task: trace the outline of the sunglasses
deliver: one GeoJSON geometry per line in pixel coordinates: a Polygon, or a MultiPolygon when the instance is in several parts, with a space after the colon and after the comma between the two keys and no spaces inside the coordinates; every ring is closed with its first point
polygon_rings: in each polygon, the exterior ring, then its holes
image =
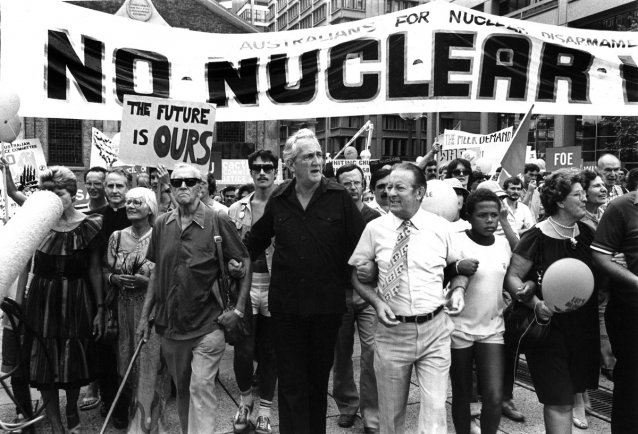
{"type": "Polygon", "coordinates": [[[142,202],[142,200],[138,198],[135,198],[131,199],[127,199],[125,203],[126,206],[130,206],[131,205],[135,208],[139,208],[146,202],[142,202]]]}
{"type": "Polygon", "coordinates": [[[470,172],[466,170],[462,170],[456,169],[452,171],[452,174],[455,176],[460,176],[469,175],[470,172]]]}
{"type": "Polygon", "coordinates": [[[255,164],[251,165],[250,170],[255,173],[259,173],[263,170],[264,173],[268,174],[272,173],[274,169],[274,165],[270,164],[255,164]]]}
{"type": "Polygon", "coordinates": [[[182,183],[185,183],[187,187],[193,187],[199,182],[199,178],[174,178],[169,180],[172,187],[176,188],[180,188],[182,185],[182,183]]]}

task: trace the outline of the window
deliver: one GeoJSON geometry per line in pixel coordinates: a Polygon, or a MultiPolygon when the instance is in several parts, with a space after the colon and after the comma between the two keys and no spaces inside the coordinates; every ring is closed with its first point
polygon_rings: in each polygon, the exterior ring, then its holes
{"type": "Polygon", "coordinates": [[[303,12],[310,8],[312,4],[312,0],[301,0],[301,12],[303,12]]]}
{"type": "Polygon", "coordinates": [[[288,22],[291,22],[299,16],[299,5],[300,4],[296,3],[292,6],[291,6],[287,13],[288,15],[288,22]]]}
{"type": "Polygon", "coordinates": [[[217,134],[216,141],[213,145],[217,152],[221,147],[222,158],[229,159],[244,159],[255,150],[255,144],[251,143],[246,143],[245,130],[245,122],[216,122],[217,134]]]}
{"type": "Polygon", "coordinates": [[[286,27],[287,23],[287,18],[286,14],[282,14],[277,20],[277,28],[278,30],[282,30],[286,27]]]}
{"type": "Polygon", "coordinates": [[[313,12],[313,19],[315,26],[320,23],[326,19],[327,8],[327,4],[324,4],[314,11],[313,12]]]}
{"type": "Polygon", "coordinates": [[[244,122],[216,122],[217,132],[217,141],[224,142],[245,142],[245,127],[244,122]]]}
{"type": "Polygon", "coordinates": [[[313,23],[312,19],[313,17],[312,15],[308,15],[308,16],[304,18],[299,21],[299,29],[313,28],[313,23]]]}
{"type": "Polygon", "coordinates": [[[275,17],[275,4],[273,3],[274,4],[270,4],[268,8],[268,14],[267,19],[269,20],[273,20],[275,17]]]}
{"type": "Polygon", "coordinates": [[[333,13],[337,10],[343,8],[343,9],[360,10],[365,11],[365,0],[332,0],[331,4],[332,8],[331,10],[333,13]]]}
{"type": "Polygon", "coordinates": [[[277,11],[280,11],[286,8],[287,4],[287,0],[278,0],[277,5],[277,11]]]}
{"type": "Polygon", "coordinates": [[[275,27],[275,23],[273,23],[269,25],[267,29],[268,32],[274,32],[276,31],[275,27]]]}
{"type": "Polygon", "coordinates": [[[84,166],[83,157],[82,121],[74,119],[48,119],[48,142],[49,146],[48,157],[48,161],[49,165],[53,165],[76,166],[74,167],[84,166]]]}

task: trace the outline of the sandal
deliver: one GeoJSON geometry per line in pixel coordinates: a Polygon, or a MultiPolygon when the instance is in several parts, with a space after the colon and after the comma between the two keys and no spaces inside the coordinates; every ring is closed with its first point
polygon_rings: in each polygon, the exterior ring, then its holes
{"type": "Polygon", "coordinates": [[[589,427],[587,419],[586,419],[583,421],[578,418],[573,416],[572,418],[573,424],[576,428],[583,430],[585,430],[589,427]]]}
{"type": "Polygon", "coordinates": [[[101,402],[101,398],[99,397],[86,397],[84,398],[83,398],[80,405],[79,404],[79,409],[82,411],[88,411],[97,408],[101,402]]]}

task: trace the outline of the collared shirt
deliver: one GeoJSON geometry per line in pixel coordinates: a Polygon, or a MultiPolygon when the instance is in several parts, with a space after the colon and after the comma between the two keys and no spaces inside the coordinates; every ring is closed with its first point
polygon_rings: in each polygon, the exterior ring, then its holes
{"type": "Polygon", "coordinates": [[[270,245],[272,237],[276,239],[269,292],[269,308],[271,312],[302,315],[319,314],[339,314],[345,312],[345,289],[349,283],[351,270],[347,261],[364,227],[364,222],[352,199],[343,186],[323,178],[304,211],[297,197],[295,189],[296,180],[284,183],[277,188],[268,201],[263,216],[253,226],[247,238],[247,244],[252,258],[256,257],[270,245]]]}
{"type": "Polygon", "coordinates": [[[364,203],[362,208],[360,211],[363,218],[366,224],[375,219],[381,216],[381,213],[376,210],[373,209],[366,204],[364,203]]]}
{"type": "MultiPolygon", "coordinates": [[[[402,273],[398,293],[387,302],[394,314],[407,316],[428,314],[445,303],[443,287],[443,275],[445,266],[458,259],[451,242],[451,226],[447,220],[419,208],[416,214],[410,219],[413,226],[410,232],[407,257],[407,266],[402,273]]],[[[388,214],[372,221],[367,225],[355,250],[349,261],[353,266],[366,261],[375,261],[378,266],[380,282],[386,276],[395,244],[403,221],[392,213],[388,214]]]]}
{"type": "MultiPolygon", "coordinates": [[[[624,253],[626,258],[628,268],[633,274],[638,275],[638,193],[634,191],[617,198],[610,203],[599,222],[591,247],[595,251],[606,254],[611,255],[617,252],[624,253]]],[[[631,288],[619,288],[619,283],[610,286],[610,301],[634,309],[638,308],[638,292],[631,288]]]]}
{"type": "MultiPolygon", "coordinates": [[[[519,201],[514,209],[509,206],[506,199],[502,201],[502,205],[507,209],[508,213],[507,219],[515,233],[519,236],[528,229],[535,225],[536,221],[529,207],[523,203],[519,201]]],[[[498,229],[495,233],[495,235],[505,236],[504,232],[499,223],[498,229]]]]}
{"type": "MultiPolygon", "coordinates": [[[[158,333],[168,338],[181,340],[194,338],[209,333],[217,328],[216,319],[222,311],[211,292],[212,286],[219,273],[219,267],[213,229],[214,211],[200,202],[195,211],[191,224],[184,229],[181,228],[179,208],[160,216],[155,223],[147,253],[147,258],[156,264],[155,269],[155,326],[158,333]]],[[[225,262],[233,259],[240,261],[248,255],[231,220],[225,213],[219,211],[220,234],[222,238],[222,250],[225,262]]]]}
{"type": "Polygon", "coordinates": [[[366,204],[372,209],[380,213],[382,216],[387,214],[389,212],[385,211],[374,199],[366,204]]]}
{"type": "MultiPolygon", "coordinates": [[[[228,210],[228,214],[239,232],[240,236],[243,240],[252,227],[252,215],[251,202],[254,192],[232,204],[228,210]]],[[[274,238],[272,243],[260,257],[253,262],[253,272],[260,272],[256,266],[256,262],[260,260],[264,260],[267,266],[268,272],[270,272],[272,268],[272,258],[274,250],[274,238]]]]}

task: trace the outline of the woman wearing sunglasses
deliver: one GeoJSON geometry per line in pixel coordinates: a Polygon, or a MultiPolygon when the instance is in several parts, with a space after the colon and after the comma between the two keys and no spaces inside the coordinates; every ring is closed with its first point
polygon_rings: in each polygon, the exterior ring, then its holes
{"type": "Polygon", "coordinates": [[[451,178],[453,177],[459,180],[464,188],[469,190],[468,186],[471,186],[474,180],[473,177],[471,165],[469,161],[462,158],[458,158],[453,160],[448,164],[446,178],[451,178]]]}

